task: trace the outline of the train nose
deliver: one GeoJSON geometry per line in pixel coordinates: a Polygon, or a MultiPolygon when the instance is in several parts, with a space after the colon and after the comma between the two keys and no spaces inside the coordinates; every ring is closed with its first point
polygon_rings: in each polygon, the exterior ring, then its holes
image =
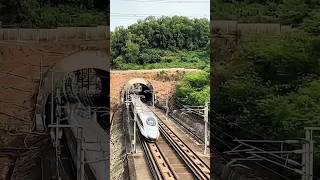
{"type": "Polygon", "coordinates": [[[149,133],[148,134],[148,138],[150,139],[154,139],[154,140],[158,138],[159,134],[159,132],[151,132],[149,133]]]}

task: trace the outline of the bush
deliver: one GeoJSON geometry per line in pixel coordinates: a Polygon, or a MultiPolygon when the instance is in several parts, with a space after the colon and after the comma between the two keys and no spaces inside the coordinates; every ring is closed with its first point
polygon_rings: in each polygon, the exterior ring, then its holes
{"type": "Polygon", "coordinates": [[[309,12],[318,12],[320,8],[318,1],[300,0],[295,0],[275,1],[271,0],[259,1],[260,0],[244,1],[236,0],[234,1],[220,0],[216,0],[212,2],[211,15],[212,19],[233,20],[237,20],[242,22],[263,23],[276,23],[289,24],[295,26],[299,26],[303,25],[304,20],[311,16],[309,12]]]}
{"type": "Polygon", "coordinates": [[[167,50],[153,49],[147,49],[138,54],[137,62],[130,61],[133,59],[126,59],[129,57],[123,56],[119,56],[116,58],[112,58],[111,64],[112,68],[120,69],[125,68],[127,70],[128,66],[119,65],[117,62],[119,61],[118,57],[119,57],[123,63],[127,63],[136,64],[134,67],[138,69],[148,69],[155,68],[153,69],[164,68],[185,68],[208,69],[210,65],[209,54],[205,51],[182,51],[172,52],[167,50]],[[184,62],[182,59],[184,56],[184,62]]]}
{"type": "Polygon", "coordinates": [[[258,76],[262,78],[266,82],[270,82],[274,85],[281,85],[290,86],[295,89],[297,82],[301,76],[315,73],[319,73],[319,69],[320,65],[318,59],[313,57],[310,51],[311,45],[311,39],[312,37],[305,33],[293,32],[295,33],[290,33],[279,36],[260,36],[255,40],[251,42],[244,44],[241,48],[240,55],[240,59],[253,64],[254,69],[258,76]]]}
{"type": "Polygon", "coordinates": [[[158,63],[162,60],[161,59],[162,51],[157,49],[147,49],[142,52],[144,53],[141,53],[140,58],[140,64],[158,63]]]}
{"type": "Polygon", "coordinates": [[[203,72],[196,73],[192,73],[185,75],[183,79],[177,84],[176,90],[176,94],[177,98],[181,99],[185,99],[184,102],[186,105],[201,106],[205,105],[206,102],[210,102],[210,90],[209,81],[210,83],[209,73],[203,71],[203,72]]]}
{"type": "Polygon", "coordinates": [[[297,93],[292,93],[288,95],[284,96],[274,96],[267,99],[262,100],[259,106],[260,109],[264,118],[264,123],[269,121],[268,125],[273,128],[272,134],[269,134],[274,138],[299,138],[304,136],[304,127],[311,126],[320,126],[319,116],[320,117],[320,80],[313,80],[302,87],[298,89],[297,93]]]}
{"type": "Polygon", "coordinates": [[[56,6],[52,6],[51,4],[40,5],[37,0],[30,0],[21,2],[21,9],[18,15],[17,21],[21,27],[32,28],[51,28],[67,26],[89,26],[106,25],[106,14],[99,10],[81,8],[77,6],[73,6],[66,4],[60,4],[56,6]]]}
{"type": "Polygon", "coordinates": [[[320,35],[320,12],[314,11],[316,12],[311,13],[310,17],[306,18],[304,21],[304,30],[307,32],[311,33],[315,35],[320,35]]]}
{"type": "Polygon", "coordinates": [[[238,138],[256,138],[260,139],[267,138],[282,139],[302,137],[303,130],[302,127],[319,125],[320,101],[320,85],[319,81],[320,77],[319,55],[319,38],[305,33],[297,32],[294,33],[284,34],[277,36],[259,36],[249,41],[243,43],[235,55],[235,60],[226,64],[218,65],[214,68],[215,75],[220,81],[216,88],[216,100],[213,107],[221,118],[217,118],[216,122],[223,126],[226,131],[232,132],[237,128],[249,131],[238,131],[231,134],[238,138]]]}

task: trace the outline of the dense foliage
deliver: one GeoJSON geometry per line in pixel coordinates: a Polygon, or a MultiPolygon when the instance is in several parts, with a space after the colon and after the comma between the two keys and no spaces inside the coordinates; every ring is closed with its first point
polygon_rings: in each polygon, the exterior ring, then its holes
{"type": "MultiPolygon", "coordinates": [[[[304,127],[311,126],[320,126],[320,40],[320,1],[316,0],[211,0],[211,20],[236,20],[240,22],[266,23],[271,22],[292,25],[294,28],[293,32],[275,35],[260,35],[256,37],[241,40],[240,45],[232,56],[232,60],[227,62],[219,62],[213,67],[214,97],[211,104],[215,119],[212,123],[216,135],[215,142],[215,147],[223,151],[233,149],[237,144],[232,141],[236,138],[241,139],[275,139],[275,140],[304,138],[304,127]]],[[[319,153],[315,153],[315,162],[314,169],[319,169],[320,158],[319,153]]],[[[273,148],[277,149],[280,147],[266,143],[263,148],[273,148]]],[[[314,152],[319,152],[320,147],[318,143],[314,152]]],[[[314,173],[319,177],[319,172],[314,173]]],[[[314,138],[318,137],[314,133],[314,138]]],[[[315,141],[319,142],[319,138],[315,141]]]]}
{"type": "MultiPolygon", "coordinates": [[[[264,35],[254,38],[248,42],[242,42],[234,57],[233,61],[226,63],[220,63],[215,66],[213,71],[215,76],[214,81],[218,82],[215,90],[214,101],[211,105],[214,113],[215,119],[212,124],[219,138],[216,142],[215,147],[223,151],[231,148],[235,146],[233,142],[234,138],[243,139],[273,139],[277,140],[288,139],[299,139],[305,136],[304,127],[309,127],[320,126],[320,37],[303,32],[295,31],[294,32],[275,36],[268,36],[264,35]]],[[[319,153],[315,153],[315,169],[319,169],[320,165],[319,162],[320,158],[319,153]]],[[[319,152],[320,147],[317,143],[315,147],[315,152],[319,152]]],[[[314,174],[319,176],[318,171],[314,174]]],[[[273,148],[269,146],[267,148],[273,148]]]]}
{"type": "Polygon", "coordinates": [[[0,21],[5,25],[15,25],[13,26],[32,28],[30,27],[39,28],[51,28],[59,26],[86,26],[105,25],[107,22],[106,14],[107,15],[108,4],[104,1],[98,0],[89,1],[77,0],[69,0],[65,1],[55,0],[11,0],[7,1],[0,1],[0,21]]]}
{"type": "Polygon", "coordinates": [[[201,106],[205,105],[206,102],[210,102],[210,83],[209,73],[205,71],[201,71],[203,72],[193,73],[187,74],[177,85],[176,89],[176,93],[177,101],[184,104],[184,105],[201,106]]]}
{"type": "Polygon", "coordinates": [[[203,68],[209,65],[209,21],[206,19],[190,19],[186,17],[175,16],[173,17],[162,17],[157,19],[154,17],[149,17],[144,20],[140,20],[127,28],[117,27],[114,32],[111,33],[111,62],[112,68],[122,69],[133,68],[154,68],[177,67],[184,67],[203,68]]]}
{"type": "Polygon", "coordinates": [[[265,139],[275,138],[276,139],[300,138],[304,136],[304,131],[303,127],[320,125],[320,65],[320,38],[303,32],[295,32],[276,36],[260,36],[242,44],[237,53],[234,60],[230,63],[217,65],[214,70],[216,76],[220,81],[217,92],[217,100],[214,104],[214,108],[218,118],[217,123],[223,127],[225,132],[229,132],[235,137],[248,139],[252,138],[265,139]]]}
{"type": "Polygon", "coordinates": [[[316,0],[211,0],[211,18],[214,19],[233,20],[237,20],[245,22],[279,22],[283,24],[287,24],[303,28],[308,32],[320,35],[319,13],[320,7],[320,1],[316,0]]]}
{"type": "Polygon", "coordinates": [[[157,53],[151,54],[143,53],[139,55],[141,63],[126,63],[122,56],[119,56],[115,61],[112,68],[125,70],[132,69],[153,69],[176,68],[191,68],[204,69],[209,67],[209,55],[207,51],[180,51],[174,52],[166,50],[150,49],[146,51],[153,51],[157,53]]]}

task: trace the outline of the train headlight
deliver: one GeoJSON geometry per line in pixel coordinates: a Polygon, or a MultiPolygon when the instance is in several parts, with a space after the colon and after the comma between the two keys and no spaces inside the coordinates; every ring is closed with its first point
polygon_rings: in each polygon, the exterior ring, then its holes
{"type": "Polygon", "coordinates": [[[147,125],[151,126],[155,126],[156,124],[156,123],[155,119],[151,118],[147,118],[147,119],[146,121],[147,125]]]}

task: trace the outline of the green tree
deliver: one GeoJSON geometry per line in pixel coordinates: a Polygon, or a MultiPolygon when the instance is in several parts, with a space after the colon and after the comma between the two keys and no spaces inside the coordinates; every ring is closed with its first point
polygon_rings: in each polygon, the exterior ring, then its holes
{"type": "Polygon", "coordinates": [[[305,31],[311,33],[315,35],[320,35],[320,13],[319,11],[315,11],[311,13],[309,17],[304,20],[304,27],[305,31]]]}
{"type": "Polygon", "coordinates": [[[319,117],[320,113],[320,80],[314,80],[305,84],[303,87],[299,88],[297,92],[284,96],[273,96],[269,98],[262,101],[259,105],[261,115],[265,122],[267,126],[265,127],[273,127],[272,133],[269,135],[275,138],[299,138],[304,136],[304,127],[309,126],[320,126],[320,121],[319,117]]]}
{"type": "Polygon", "coordinates": [[[237,138],[256,138],[260,139],[267,138],[283,139],[297,137],[301,137],[303,131],[302,127],[312,125],[319,125],[319,82],[319,76],[320,70],[319,61],[320,57],[319,50],[319,38],[305,33],[297,32],[275,36],[259,36],[243,43],[235,55],[235,60],[226,64],[216,65],[214,68],[215,75],[221,82],[217,85],[216,96],[217,98],[213,105],[217,115],[216,123],[237,138]]]}
{"type": "Polygon", "coordinates": [[[284,3],[279,6],[279,10],[278,15],[282,21],[282,23],[291,24],[297,25],[298,24],[302,23],[304,18],[307,16],[308,12],[308,7],[304,2],[303,0],[285,0],[284,3]]]}
{"type": "Polygon", "coordinates": [[[39,24],[39,17],[38,13],[40,9],[40,5],[37,0],[21,0],[19,5],[18,14],[18,21],[22,22],[22,26],[25,27],[37,27],[35,26],[39,24]]]}
{"type": "Polygon", "coordinates": [[[131,38],[132,36],[129,32],[128,38],[126,42],[125,48],[125,52],[124,57],[127,63],[138,63],[140,49],[139,51],[139,45],[133,42],[132,42],[131,38]]]}
{"type": "MultiPolygon", "coordinates": [[[[177,51],[185,51],[208,50],[209,46],[209,21],[206,19],[190,19],[186,17],[177,16],[171,17],[167,17],[165,16],[157,19],[151,16],[143,20],[138,20],[138,22],[126,28],[120,27],[116,28],[114,32],[111,33],[111,50],[112,66],[115,65],[114,61],[118,56],[122,56],[128,63],[147,64],[152,64],[162,62],[171,62],[174,67],[178,65],[172,63],[188,63],[189,67],[193,63],[198,63],[207,58],[193,58],[189,60],[177,62],[180,57],[171,57],[170,55],[166,55],[168,51],[174,52],[178,53],[175,55],[182,55],[177,51]],[[140,55],[137,57],[137,52],[140,55]]],[[[206,57],[210,55],[208,53],[206,57]]]]}
{"type": "Polygon", "coordinates": [[[241,61],[251,63],[257,75],[263,79],[265,83],[271,83],[274,87],[278,89],[278,92],[286,93],[291,90],[296,88],[301,76],[311,74],[318,74],[320,65],[317,57],[313,57],[310,51],[311,47],[311,37],[304,33],[295,32],[275,37],[273,36],[258,36],[254,41],[244,44],[241,48],[239,56],[241,61]]]}

